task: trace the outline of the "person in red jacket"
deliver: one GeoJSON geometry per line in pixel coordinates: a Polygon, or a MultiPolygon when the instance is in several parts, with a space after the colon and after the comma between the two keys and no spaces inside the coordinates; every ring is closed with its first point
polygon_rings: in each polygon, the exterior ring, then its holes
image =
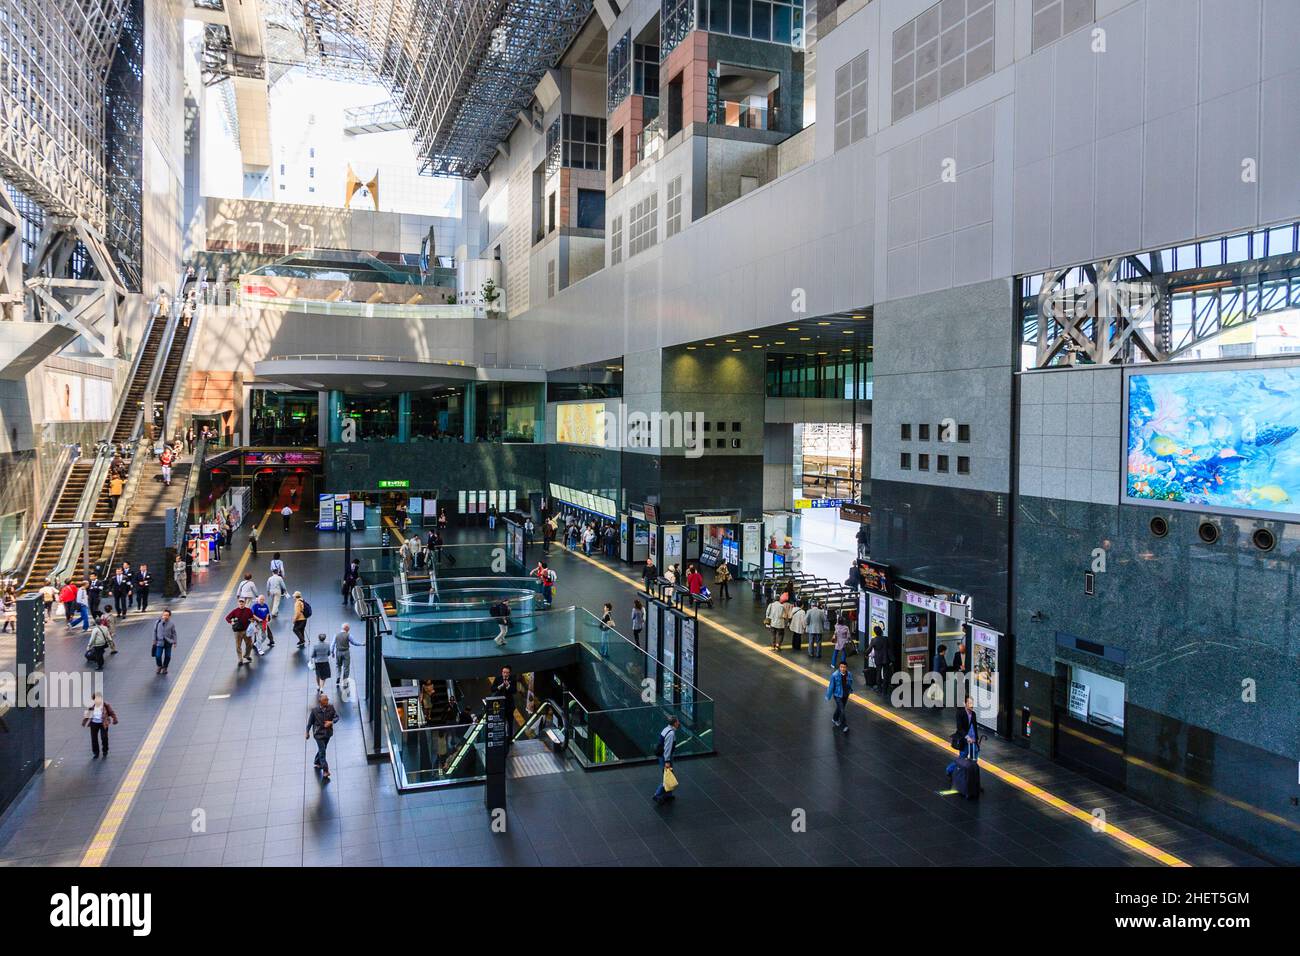
{"type": "Polygon", "coordinates": [[[698,570],[696,566],[692,565],[688,570],[686,583],[691,594],[698,596],[701,592],[704,584],[702,575],[698,570]]]}
{"type": "Polygon", "coordinates": [[[59,598],[65,609],[65,619],[69,627],[73,626],[74,618],[78,615],[77,598],[77,588],[70,578],[60,589],[59,598]]]}

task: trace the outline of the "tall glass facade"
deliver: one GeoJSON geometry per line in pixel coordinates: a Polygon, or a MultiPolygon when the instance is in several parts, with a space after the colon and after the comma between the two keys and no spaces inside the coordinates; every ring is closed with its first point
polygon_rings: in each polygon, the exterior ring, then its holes
{"type": "Polygon", "coordinates": [[[318,441],[318,393],[306,391],[285,392],[267,389],[254,389],[250,395],[250,424],[249,441],[253,445],[315,446],[318,441]]]}
{"type": "Polygon", "coordinates": [[[465,389],[461,386],[441,386],[433,390],[411,393],[410,406],[410,441],[464,441],[465,389]]]}

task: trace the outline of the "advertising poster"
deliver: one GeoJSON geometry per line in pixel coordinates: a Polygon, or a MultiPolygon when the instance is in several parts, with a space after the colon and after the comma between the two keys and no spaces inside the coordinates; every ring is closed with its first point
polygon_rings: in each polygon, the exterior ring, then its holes
{"type": "Polygon", "coordinates": [[[112,418],[112,381],[105,379],[85,378],[83,382],[84,388],[83,409],[86,420],[91,421],[106,421],[112,418]]]}
{"type": "Polygon", "coordinates": [[[1090,691],[1088,686],[1071,680],[1069,689],[1068,710],[1071,715],[1083,721],[1088,720],[1090,691]]]}
{"type": "Polygon", "coordinates": [[[576,444],[597,447],[605,447],[605,407],[603,402],[557,404],[556,409],[556,443],[576,444]]]}
{"type": "Polygon", "coordinates": [[[334,507],[334,494],[318,494],[318,516],[317,529],[324,531],[331,531],[336,530],[334,507]]]}
{"type": "Polygon", "coordinates": [[[762,567],[761,542],[762,527],[760,522],[747,522],[742,525],[742,535],[743,553],[746,561],[762,567]]]}
{"type": "Polygon", "coordinates": [[[904,610],[903,619],[903,653],[906,667],[925,670],[928,665],[929,649],[929,612],[907,605],[904,610]]]}
{"type": "Polygon", "coordinates": [[[1300,513],[1300,365],[1284,365],[1129,375],[1127,382],[1127,418],[1124,493],[1126,500],[1173,507],[1251,512],[1289,518],[1300,513]]]}
{"type": "Polygon", "coordinates": [[[82,381],[81,376],[51,370],[47,370],[44,377],[43,393],[46,421],[59,422],[71,422],[85,420],[83,408],[82,381]]]}
{"type": "Polygon", "coordinates": [[[883,634],[887,639],[890,635],[889,628],[889,599],[878,595],[870,595],[869,602],[870,633],[874,634],[875,627],[879,626],[883,634]]]}
{"type": "Polygon", "coordinates": [[[677,627],[680,617],[671,611],[664,611],[662,622],[662,648],[663,682],[662,693],[664,701],[668,703],[677,703],[677,681],[675,676],[679,665],[677,651],[677,627]]]}
{"type": "Polygon", "coordinates": [[[652,601],[647,603],[646,612],[646,634],[647,646],[646,677],[657,696],[659,692],[659,667],[658,658],[661,652],[659,638],[659,625],[661,614],[661,606],[652,601]]]}
{"type": "Polygon", "coordinates": [[[998,694],[1000,633],[981,625],[971,624],[972,676],[976,710],[980,720],[996,727],[1000,703],[998,694]]]}
{"type": "Polygon", "coordinates": [[[872,592],[889,597],[893,592],[893,581],[891,569],[886,565],[867,560],[858,561],[862,587],[872,592]]]}
{"type": "Polygon", "coordinates": [[[694,689],[697,682],[697,662],[696,621],[690,618],[682,618],[680,627],[681,673],[683,680],[681,691],[681,704],[683,715],[687,721],[694,721],[694,689]]]}

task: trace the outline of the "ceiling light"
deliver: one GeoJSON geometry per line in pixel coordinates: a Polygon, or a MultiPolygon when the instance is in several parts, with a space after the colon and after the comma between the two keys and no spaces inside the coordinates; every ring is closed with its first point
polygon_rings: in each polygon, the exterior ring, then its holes
{"type": "Polygon", "coordinates": [[[850,329],[846,330],[843,330],[842,334],[849,335],[850,335],[854,334],[854,330],[850,329]]]}
{"type": "Polygon", "coordinates": [[[800,337],[800,341],[811,341],[810,337],[800,337]]]}
{"type": "Polygon", "coordinates": [[[845,353],[852,352],[852,348],[842,348],[841,351],[845,353]]]}
{"type": "Polygon", "coordinates": [[[739,352],[743,351],[738,347],[736,347],[731,350],[734,352],[739,352]]]}
{"type": "Polygon", "coordinates": [[[773,344],[780,346],[780,345],[784,345],[786,343],[783,341],[775,341],[773,344]]]}
{"type": "Polygon", "coordinates": [[[737,340],[730,338],[723,340],[728,344],[734,344],[737,340]]]}
{"type": "Polygon", "coordinates": [[[303,380],[302,384],[311,388],[320,389],[326,388],[324,383],[308,380],[303,380]]]}
{"type": "Polygon", "coordinates": [[[787,327],[787,331],[800,331],[799,327],[787,327]]]}
{"type": "Polygon", "coordinates": [[[752,339],[757,339],[761,336],[751,334],[747,336],[747,338],[752,339]]]}
{"type": "Polygon", "coordinates": [[[696,346],[687,346],[686,349],[689,350],[696,350],[696,346]]]}
{"type": "Polygon", "coordinates": [[[761,349],[764,347],[760,344],[756,344],[751,346],[752,348],[757,349],[761,349]]]}
{"type": "Polygon", "coordinates": [[[831,323],[827,321],[822,321],[817,323],[820,326],[829,326],[831,323]]]}
{"type": "Polygon", "coordinates": [[[707,347],[714,347],[716,343],[710,342],[706,342],[705,345],[707,347]]]}
{"type": "Polygon", "coordinates": [[[823,351],[819,351],[817,354],[820,356],[824,356],[828,354],[827,352],[823,351]]]}
{"type": "Polygon", "coordinates": [[[385,387],[387,383],[385,381],[375,380],[368,380],[361,382],[366,388],[376,389],[385,387]]]}

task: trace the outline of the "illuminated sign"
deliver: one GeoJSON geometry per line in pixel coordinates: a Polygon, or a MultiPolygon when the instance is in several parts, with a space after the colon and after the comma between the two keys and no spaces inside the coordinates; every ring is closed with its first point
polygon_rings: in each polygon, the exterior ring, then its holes
{"type": "Polygon", "coordinates": [[[556,405],[556,442],[561,443],[574,444],[605,448],[605,407],[603,403],[566,403],[556,405]]]}
{"type": "Polygon", "coordinates": [[[411,481],[403,479],[381,479],[378,483],[378,488],[382,490],[385,489],[409,489],[411,481]]]}

